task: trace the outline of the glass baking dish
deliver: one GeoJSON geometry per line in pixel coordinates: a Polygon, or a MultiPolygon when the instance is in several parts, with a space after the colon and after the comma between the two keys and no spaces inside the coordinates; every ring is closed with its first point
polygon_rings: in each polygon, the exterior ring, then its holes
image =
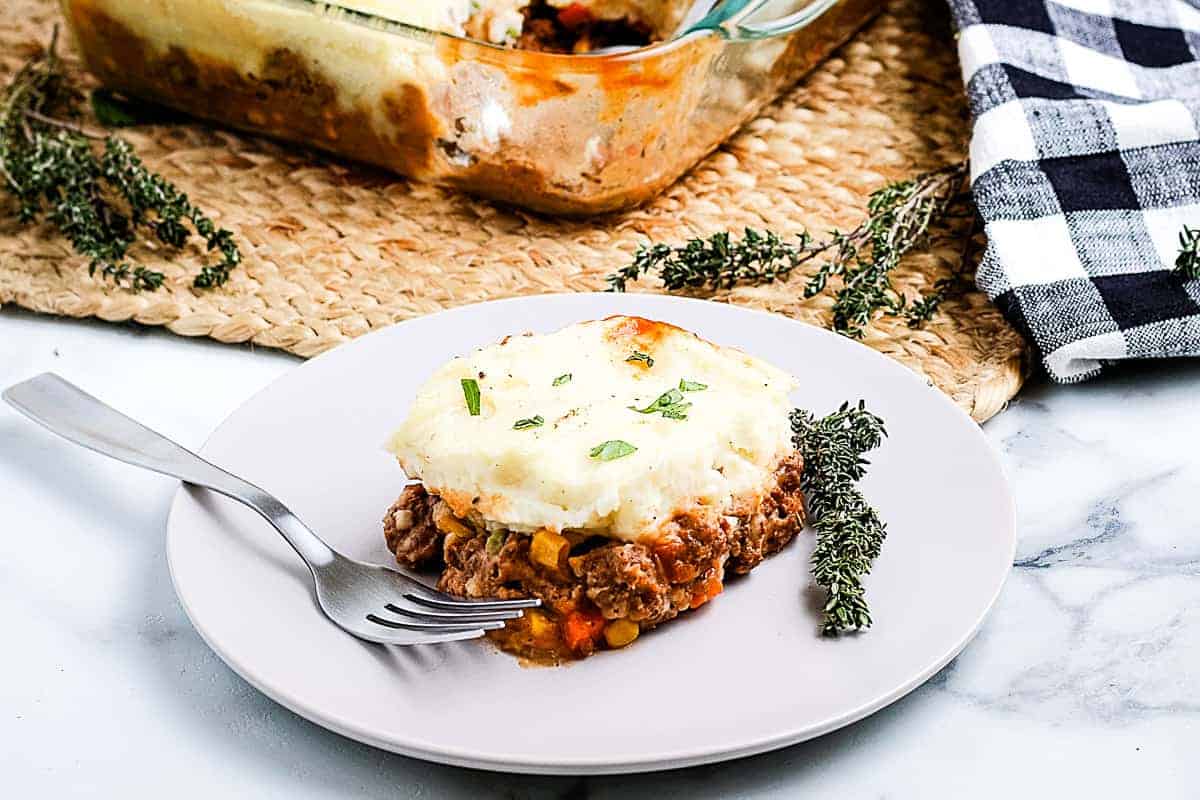
{"type": "Polygon", "coordinates": [[[88,68],[108,87],[231,126],[313,146],[409,176],[550,214],[587,215],[632,207],[654,197],[716,147],[788,85],[807,72],[881,9],[885,0],[775,0],[736,27],[698,33],[618,54],[566,55],[505,48],[311,0],[62,0],[64,13],[88,68]]]}

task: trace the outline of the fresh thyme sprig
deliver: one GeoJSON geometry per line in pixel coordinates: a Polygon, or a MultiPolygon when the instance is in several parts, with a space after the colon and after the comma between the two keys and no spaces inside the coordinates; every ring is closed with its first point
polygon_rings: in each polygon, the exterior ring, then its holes
{"type": "Polygon", "coordinates": [[[970,251],[975,242],[975,237],[983,228],[983,220],[976,214],[972,214],[971,225],[962,238],[957,267],[951,275],[935,281],[933,290],[911,302],[906,313],[909,327],[918,328],[931,319],[945,300],[969,285],[967,278],[972,262],[970,251]]]}
{"type": "Polygon", "coordinates": [[[657,273],[667,291],[676,291],[687,288],[727,289],[742,283],[767,283],[786,278],[795,268],[814,255],[810,250],[811,243],[806,233],[800,234],[798,243],[786,242],[773,232],[760,232],[747,227],[741,240],[735,240],[726,232],[718,232],[705,239],[692,239],[680,248],[661,244],[639,246],[631,264],[608,276],[607,281],[611,291],[624,292],[628,283],[651,273],[657,273]]]}
{"type": "Polygon", "coordinates": [[[204,241],[208,251],[216,251],[220,260],[203,267],[192,282],[198,289],[223,285],[242,257],[230,231],[219,228],[169,181],[145,167],[126,140],[89,130],[79,123],[83,94],[70,84],[56,51],[57,29],[46,52],[29,60],[15,76],[0,99],[0,174],[5,188],[18,200],[18,220],[29,225],[44,217],[64,235],[78,253],[89,258],[89,275],[97,273],[132,290],[155,290],[165,282],[162,273],[131,262],[127,255],[142,231],[173,248],[183,247],[195,231],[204,241]]]}
{"type": "Polygon", "coordinates": [[[1200,228],[1193,229],[1185,225],[1179,237],[1179,252],[1175,264],[1175,271],[1185,279],[1195,279],[1200,278],[1200,228]]]}
{"type": "MultiPolygon", "coordinates": [[[[834,231],[837,248],[835,257],[822,265],[805,286],[804,297],[812,297],[824,290],[830,278],[840,276],[843,285],[835,294],[833,310],[833,329],[853,338],[859,338],[878,311],[902,316],[908,301],[891,285],[890,274],[905,254],[924,241],[933,222],[944,217],[967,198],[964,184],[967,173],[966,162],[908,180],[890,184],[875,192],[868,199],[868,219],[847,236],[834,231]]],[[[910,322],[930,317],[940,301],[927,298],[910,322]]]]}
{"type": "Polygon", "coordinates": [[[865,598],[863,577],[870,572],[873,560],[879,555],[887,528],[857,487],[868,463],[862,456],[880,445],[886,434],[883,419],[867,411],[861,400],[857,405],[843,404],[838,411],[819,419],[806,410],[796,409],[791,414],[793,442],[805,461],[801,484],[808,498],[808,509],[816,535],[816,544],[811,559],[812,573],[817,584],[826,590],[828,597],[823,609],[821,628],[823,634],[832,636],[869,627],[872,621],[865,598]]]}
{"type": "Polygon", "coordinates": [[[742,239],[734,241],[727,232],[718,232],[705,239],[693,239],[677,248],[662,243],[638,248],[632,263],[607,277],[610,291],[625,291],[628,283],[655,272],[668,292],[689,289],[727,289],[740,284],[762,284],[784,279],[806,263],[821,261],[804,286],[804,297],[810,298],[825,291],[831,279],[839,280],[833,308],[832,329],[858,339],[877,313],[905,316],[914,327],[929,319],[959,281],[960,276],[939,280],[931,293],[911,303],[892,285],[890,275],[903,256],[924,242],[932,224],[970,206],[965,161],[908,180],[892,183],[874,192],[868,200],[867,219],[851,232],[833,231],[821,241],[804,230],[790,241],[771,231],[761,232],[747,228],[742,239]]]}

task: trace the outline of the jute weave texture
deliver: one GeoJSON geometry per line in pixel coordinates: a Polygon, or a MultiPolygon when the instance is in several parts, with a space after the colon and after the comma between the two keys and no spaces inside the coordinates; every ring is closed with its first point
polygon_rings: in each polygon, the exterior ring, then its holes
{"type": "MultiPolygon", "coordinates": [[[[189,281],[204,257],[197,247],[172,256],[144,247],[133,256],[167,274],[167,284],[157,292],[130,293],[89,277],[84,263],[49,227],[19,227],[8,200],[0,201],[0,301],[51,314],[165,326],[177,334],[280,348],[307,358],[381,326],[455,305],[526,294],[603,289],[605,275],[627,263],[640,241],[682,242],[690,237],[751,226],[779,231],[850,229],[861,221],[869,192],[893,180],[962,158],[969,124],[944,0],[901,0],[656,201],[634,211],[579,222],[539,217],[284,145],[196,123],[123,130],[145,161],[180,186],[197,204],[237,235],[246,259],[225,288],[195,291],[189,281]]],[[[948,301],[933,320],[916,331],[900,320],[879,320],[863,342],[926,376],[979,421],[998,412],[1022,384],[1027,346],[982,294],[972,289],[948,301]]],[[[60,14],[49,0],[11,0],[0,24],[0,71],[4,80],[47,40],[60,14]]],[[[783,283],[706,294],[716,300],[776,311],[813,324],[828,325],[831,296],[802,300],[803,275],[783,283]]],[[[906,259],[894,276],[897,287],[914,296],[956,269],[963,255],[961,221],[938,231],[930,251],[906,259]]],[[[637,290],[655,290],[651,280],[637,290]]]]}

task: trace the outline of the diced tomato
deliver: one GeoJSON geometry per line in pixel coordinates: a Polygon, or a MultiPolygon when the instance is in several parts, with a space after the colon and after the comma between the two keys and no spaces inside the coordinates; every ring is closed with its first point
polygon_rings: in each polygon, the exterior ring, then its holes
{"type": "Polygon", "coordinates": [[[577,609],[569,613],[562,622],[562,631],[563,639],[569,648],[574,651],[579,652],[592,649],[598,639],[602,634],[606,621],[598,611],[577,609]]]}
{"type": "Polygon", "coordinates": [[[558,19],[561,24],[568,28],[578,28],[590,22],[592,18],[591,12],[586,7],[579,3],[574,3],[558,11],[558,19]]]}

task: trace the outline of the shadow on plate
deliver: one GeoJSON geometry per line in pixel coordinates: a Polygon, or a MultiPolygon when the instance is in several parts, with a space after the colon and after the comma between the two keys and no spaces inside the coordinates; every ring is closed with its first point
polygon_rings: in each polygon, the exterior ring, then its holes
{"type": "MultiPolygon", "coordinates": [[[[769,793],[786,774],[790,785],[803,785],[804,773],[828,770],[831,761],[856,749],[865,740],[901,736],[905,710],[935,688],[937,680],[858,723],[825,736],[775,752],[719,764],[642,775],[582,777],[522,776],[438,765],[400,756],[344,738],[300,717],[260,694],[211,653],[188,623],[174,597],[164,559],[158,559],[144,577],[142,612],[160,616],[173,630],[141,658],[143,689],[171,722],[175,737],[206,753],[206,758],[249,785],[258,785],[264,795],[276,792],[296,796],[336,796],[351,786],[358,797],[561,798],[686,796],[691,800],[769,793]]],[[[450,656],[445,647],[456,647],[482,660],[496,656],[487,644],[464,642],[441,646],[413,648],[387,648],[362,645],[397,674],[397,680],[436,668],[450,656]]],[[[292,564],[280,566],[306,579],[292,564]]]]}

